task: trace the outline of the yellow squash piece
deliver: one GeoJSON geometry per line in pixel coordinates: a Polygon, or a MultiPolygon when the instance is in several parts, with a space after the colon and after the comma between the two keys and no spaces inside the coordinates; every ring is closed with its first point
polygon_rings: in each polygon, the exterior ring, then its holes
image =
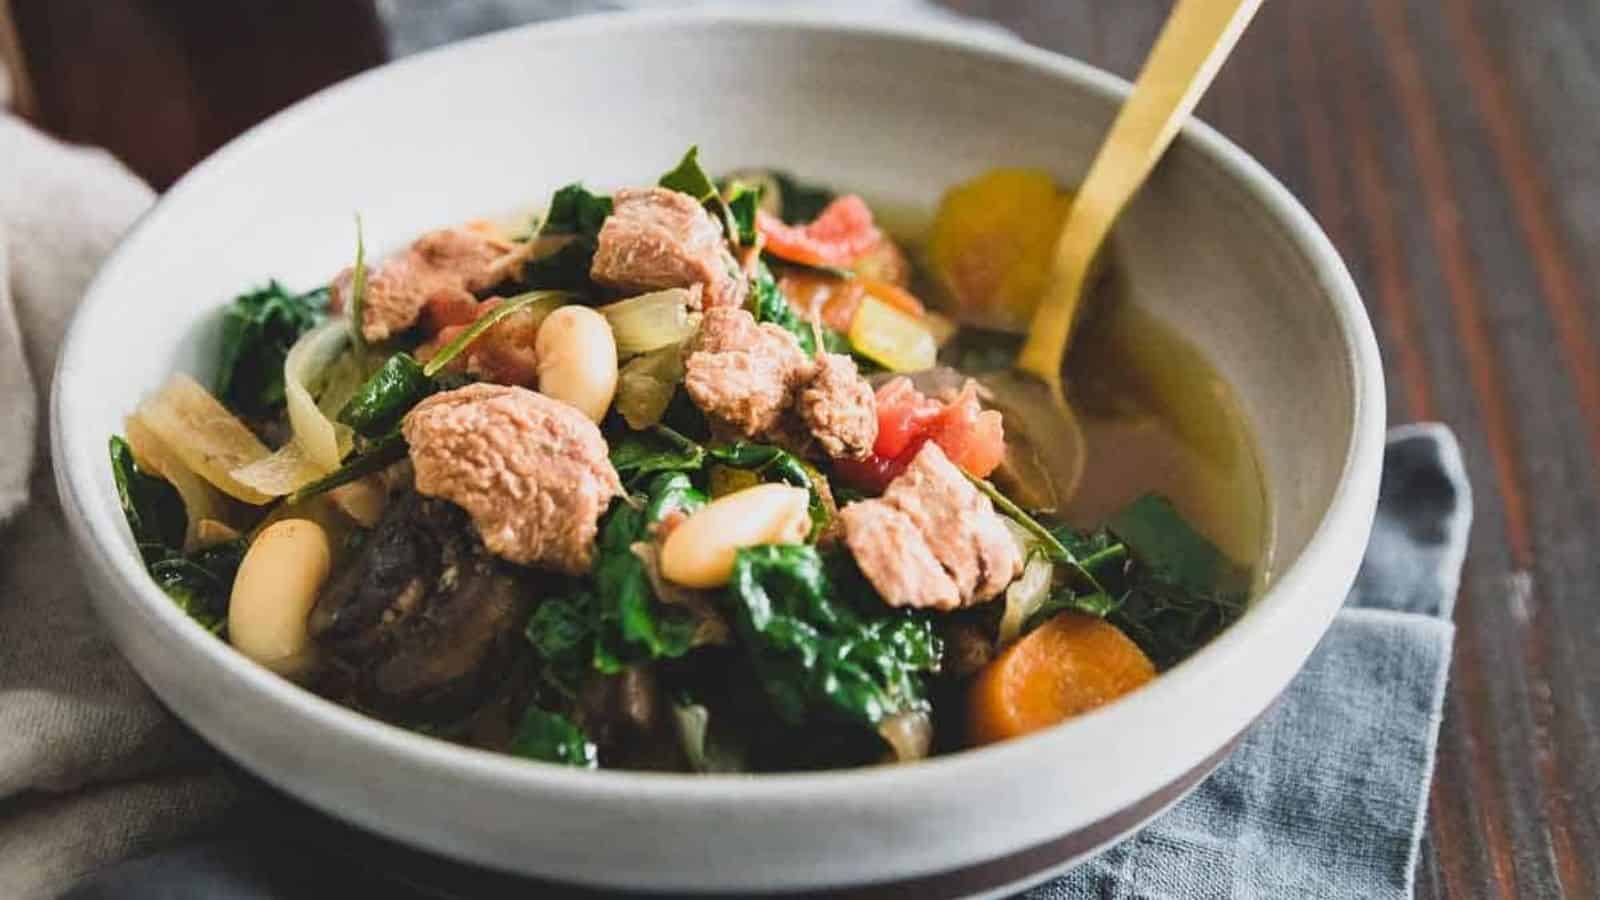
{"type": "Polygon", "coordinates": [[[888,369],[895,372],[917,371],[930,368],[936,363],[938,344],[933,333],[919,320],[871,295],[865,295],[852,322],[848,337],[855,350],[888,369]]]}
{"type": "Polygon", "coordinates": [[[954,305],[951,311],[963,322],[1010,331],[1024,331],[1046,285],[1053,259],[1053,249],[1072,196],[1059,189],[1050,173],[1038,169],[999,168],[950,189],[941,200],[927,245],[928,259],[937,281],[954,305]]]}

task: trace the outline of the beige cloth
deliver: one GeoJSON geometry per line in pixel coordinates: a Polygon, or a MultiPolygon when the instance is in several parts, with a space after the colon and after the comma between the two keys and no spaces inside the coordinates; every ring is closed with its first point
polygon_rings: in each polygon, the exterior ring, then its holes
{"type": "Polygon", "coordinates": [[[0,898],[54,897],[97,866],[155,847],[214,822],[235,793],[211,753],[160,705],[116,650],[94,615],[73,567],[49,465],[45,409],[55,356],[70,313],[99,265],[125,230],[154,201],[151,190],[106,153],[65,146],[0,113],[0,644],[0,898]]]}

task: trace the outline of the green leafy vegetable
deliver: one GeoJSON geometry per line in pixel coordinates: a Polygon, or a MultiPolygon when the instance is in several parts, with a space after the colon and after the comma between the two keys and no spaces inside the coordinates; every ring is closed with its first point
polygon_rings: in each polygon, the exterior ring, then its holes
{"type": "Polygon", "coordinates": [[[301,294],[292,294],[276,281],[271,281],[266,287],[237,297],[224,309],[217,395],[230,410],[248,417],[266,417],[281,411],[286,401],[283,377],[284,360],[296,340],[321,322],[328,302],[328,291],[324,288],[301,294]]]}
{"type": "Polygon", "coordinates": [[[780,199],[780,219],[789,224],[805,224],[815,220],[824,208],[836,198],[836,193],[826,187],[802,181],[785,172],[773,171],[771,177],[777,186],[780,199]]]}
{"type": "Polygon", "coordinates": [[[1215,590],[1220,585],[1238,581],[1242,574],[1215,546],[1197,532],[1181,517],[1167,498],[1147,493],[1112,516],[1109,527],[1151,571],[1152,575],[1173,586],[1199,593],[1215,590]]]}
{"type": "Polygon", "coordinates": [[[213,633],[220,634],[225,628],[233,581],[248,545],[242,540],[236,540],[201,549],[187,555],[173,555],[149,564],[148,569],[153,579],[186,614],[213,633]]]}
{"type": "Polygon", "coordinates": [[[646,476],[664,472],[682,471],[686,472],[699,471],[704,464],[706,451],[702,446],[669,427],[659,424],[645,431],[632,433],[613,443],[610,455],[611,463],[625,483],[631,483],[646,476]]]}
{"type": "Polygon", "coordinates": [[[752,246],[756,239],[756,214],[761,205],[763,193],[762,185],[734,182],[725,193],[726,203],[735,227],[733,234],[734,241],[741,246],[752,246]]]}
{"type": "Polygon", "coordinates": [[[597,235],[605,219],[611,214],[613,202],[611,197],[590,192],[580,183],[573,183],[558,189],[552,197],[540,230],[542,235],[567,234],[580,235],[591,238],[597,235]]]}
{"type": "MultiPolygon", "coordinates": [[[[853,722],[870,728],[896,714],[929,708],[923,675],[937,671],[941,648],[930,622],[919,616],[882,610],[874,617],[843,604],[823,557],[810,545],[766,545],[739,550],[725,599],[745,649],[779,718],[794,726],[817,720],[853,722]]],[[[852,596],[862,585],[852,585],[852,596]]]]}
{"type": "Polygon", "coordinates": [[[571,236],[570,240],[551,253],[523,264],[518,283],[522,290],[557,290],[580,291],[592,288],[592,282],[589,275],[597,245],[597,235],[614,205],[611,197],[590,192],[577,182],[558,189],[552,197],[539,230],[541,236],[571,236]]]}
{"type": "Polygon", "coordinates": [[[753,472],[764,481],[778,481],[806,489],[810,493],[809,510],[812,520],[811,539],[815,539],[828,525],[831,513],[824,498],[824,477],[807,463],[780,447],[739,441],[729,445],[713,446],[705,449],[709,458],[724,465],[753,472]]]}
{"type": "Polygon", "coordinates": [[[649,539],[649,528],[674,511],[693,512],[707,500],[683,472],[662,472],[651,481],[641,506],[624,500],[616,503],[601,523],[594,577],[598,612],[594,665],[601,671],[614,674],[633,661],[681,656],[691,648],[700,623],[680,610],[661,604],[654,595],[644,561],[632,550],[635,543],[649,539]]]}
{"type": "Polygon", "coordinates": [[[559,290],[582,291],[592,287],[590,272],[596,247],[595,240],[580,236],[565,244],[553,253],[528,262],[523,266],[518,285],[522,290],[559,290]]]}
{"type": "Polygon", "coordinates": [[[109,443],[111,466],[121,505],[142,558],[152,578],[186,614],[214,633],[220,633],[225,623],[234,576],[245,549],[244,541],[233,541],[185,553],[181,552],[188,520],[181,498],[169,482],[140,471],[124,438],[113,436],[109,443]]]}
{"type": "Polygon", "coordinates": [[[829,352],[850,353],[848,338],[819,323],[812,323],[797,313],[779,288],[770,268],[763,262],[758,262],[750,283],[750,311],[757,322],[772,322],[794,335],[807,355],[815,357],[819,349],[817,336],[821,335],[821,349],[829,352]]]}
{"type": "Polygon", "coordinates": [[[389,357],[379,369],[362,384],[338,415],[338,420],[365,437],[375,437],[392,430],[409,410],[436,388],[420,363],[408,353],[400,352],[389,357]]]}
{"type": "Polygon", "coordinates": [[[660,177],[658,184],[663,187],[689,195],[711,209],[722,223],[728,239],[736,245],[741,246],[754,241],[754,206],[759,204],[759,192],[751,201],[741,201],[741,206],[749,206],[748,215],[749,228],[744,227],[737,213],[699,163],[697,146],[691,146],[674,169],[660,177]],[[749,240],[743,239],[748,234],[749,240]]]}
{"type": "Polygon", "coordinates": [[[661,187],[687,194],[703,204],[719,196],[716,185],[703,169],[698,160],[698,146],[691,146],[674,169],[662,175],[658,182],[661,187]]]}
{"type": "Polygon", "coordinates": [[[1066,546],[1083,578],[1059,587],[1031,616],[1026,627],[1031,628],[1065,609],[1103,617],[1126,633],[1163,670],[1192,654],[1241,615],[1247,604],[1247,574],[1188,524],[1165,498],[1146,494],[1113,516],[1109,529],[1079,535],[1060,527],[1051,532],[1066,546]]]}
{"type": "Polygon", "coordinates": [[[591,615],[597,604],[593,593],[579,591],[571,594],[546,598],[534,610],[525,629],[525,635],[539,661],[544,683],[569,700],[576,698],[592,661],[594,632],[591,615]]]}
{"type": "Polygon", "coordinates": [[[525,711],[510,745],[508,752],[526,758],[581,768],[592,769],[598,767],[598,752],[595,746],[572,721],[563,716],[531,706],[525,711]]]}
{"type": "Polygon", "coordinates": [[[147,565],[167,557],[183,544],[187,527],[187,514],[181,497],[173,486],[165,480],[145,473],[138,469],[131,448],[123,438],[114,435],[108,442],[113,475],[121,506],[140,553],[147,565]]]}

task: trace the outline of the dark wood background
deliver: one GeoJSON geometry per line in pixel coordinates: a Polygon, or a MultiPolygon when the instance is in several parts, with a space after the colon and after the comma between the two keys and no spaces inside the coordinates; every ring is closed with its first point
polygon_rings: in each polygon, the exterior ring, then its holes
{"type": "MultiPolygon", "coordinates": [[[[1600,530],[1600,289],[1600,4],[1590,0],[1269,0],[1200,108],[1202,116],[1262,161],[1302,199],[1341,249],[1364,293],[1386,361],[1391,421],[1442,420],[1456,428],[1476,489],[1476,522],[1456,616],[1459,632],[1417,887],[1420,897],[1600,897],[1600,581],[1595,539],[1600,530]]],[[[58,133],[110,147],[160,187],[236,132],[314,88],[383,60],[385,41],[366,0],[11,0],[16,28],[27,54],[34,118],[58,133]]],[[[1002,23],[1032,42],[1132,77],[1169,4],[1159,0],[943,0],[948,6],[1002,23]]]]}

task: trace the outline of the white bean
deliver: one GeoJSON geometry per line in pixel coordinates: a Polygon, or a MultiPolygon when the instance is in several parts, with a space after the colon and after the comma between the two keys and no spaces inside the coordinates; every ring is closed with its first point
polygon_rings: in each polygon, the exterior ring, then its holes
{"type": "Polygon", "coordinates": [[[617,349],[610,325],[602,315],[591,308],[573,305],[559,308],[546,317],[540,327],[535,340],[539,389],[541,393],[575,407],[597,423],[603,418],[611,403],[618,382],[617,349]]]}
{"type": "Polygon", "coordinates": [[[709,588],[725,584],[731,576],[736,553],[741,548],[767,544],[802,542],[810,530],[809,494],[805,489],[781,484],[763,484],[722,496],[691,515],[670,532],[661,548],[660,563],[663,576],[673,582],[690,587],[709,588]]]}
{"type": "Polygon", "coordinates": [[[308,519],[282,519],[263,530],[251,544],[240,565],[232,588],[228,618],[228,639],[243,655],[280,674],[292,676],[302,673],[311,661],[307,619],[332,566],[329,543],[322,526],[308,519]]]}

